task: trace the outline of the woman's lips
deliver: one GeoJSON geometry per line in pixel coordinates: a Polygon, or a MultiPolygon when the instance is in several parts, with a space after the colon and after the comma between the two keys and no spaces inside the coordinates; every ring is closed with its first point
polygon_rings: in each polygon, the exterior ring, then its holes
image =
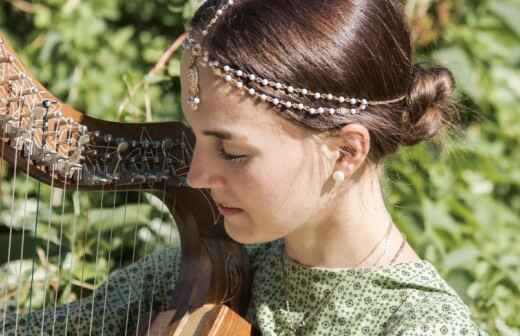
{"type": "Polygon", "coordinates": [[[231,208],[225,207],[220,204],[217,204],[219,212],[224,216],[229,216],[243,212],[243,210],[238,208],[231,208]]]}

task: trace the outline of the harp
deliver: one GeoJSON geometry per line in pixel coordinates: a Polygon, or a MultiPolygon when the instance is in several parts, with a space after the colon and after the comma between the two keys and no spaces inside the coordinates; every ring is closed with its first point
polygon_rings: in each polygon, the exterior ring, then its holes
{"type": "MultiPolygon", "coordinates": [[[[185,183],[195,139],[189,128],[180,122],[144,123],[118,123],[96,119],[80,113],[58,100],[31,75],[4,38],[0,35],[0,155],[10,166],[12,185],[23,175],[51,189],[48,202],[56,202],[56,193],[61,190],[61,195],[100,192],[101,196],[119,192],[128,196],[130,192],[141,191],[160,200],[175,221],[180,239],[181,261],[180,274],[172,294],[173,307],[162,312],[153,307],[141,314],[134,330],[119,331],[118,335],[251,335],[251,326],[244,318],[248,304],[250,279],[247,256],[242,246],[232,241],[224,232],[222,220],[207,190],[190,189],[185,183]]],[[[17,301],[27,289],[21,289],[21,270],[14,280],[16,289],[4,285],[0,298],[0,328],[6,333],[5,317],[9,314],[16,313],[15,336],[22,329],[17,320],[26,312],[17,301]]],[[[4,257],[3,264],[10,262],[18,252],[20,258],[32,259],[30,295],[35,295],[38,289],[34,285],[34,258],[46,259],[47,255],[40,250],[24,248],[24,230],[22,230],[21,251],[15,251],[12,226],[10,226],[7,262],[4,257]]],[[[8,192],[11,203],[3,206],[14,208],[14,187],[8,192]]],[[[73,217],[62,216],[59,223],[74,221],[73,217]]],[[[100,316],[91,316],[91,326],[99,321],[100,316]]],[[[74,283],[82,280],[71,276],[71,291],[74,283]]],[[[57,242],[60,258],[62,253],[61,242],[57,242]]],[[[55,283],[56,294],[63,289],[55,283]]],[[[80,216],[83,210],[80,206],[75,213],[80,216]]],[[[36,231],[38,223],[37,217],[33,222],[36,231]]],[[[11,223],[16,220],[12,214],[11,223]]],[[[39,200],[39,190],[35,197],[39,200]]]]}

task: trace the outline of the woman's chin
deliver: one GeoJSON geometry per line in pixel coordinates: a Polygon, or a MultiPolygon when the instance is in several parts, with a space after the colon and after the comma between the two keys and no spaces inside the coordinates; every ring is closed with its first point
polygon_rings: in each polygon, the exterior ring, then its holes
{"type": "Polygon", "coordinates": [[[231,221],[225,220],[224,225],[225,230],[229,237],[238,243],[243,244],[256,244],[269,242],[281,238],[280,236],[266,236],[264,232],[255,232],[250,226],[238,224],[231,221]]]}
{"type": "Polygon", "coordinates": [[[224,220],[224,226],[225,230],[229,237],[238,243],[243,244],[250,244],[254,243],[255,238],[251,231],[247,229],[243,226],[238,225],[227,220],[224,220]]]}

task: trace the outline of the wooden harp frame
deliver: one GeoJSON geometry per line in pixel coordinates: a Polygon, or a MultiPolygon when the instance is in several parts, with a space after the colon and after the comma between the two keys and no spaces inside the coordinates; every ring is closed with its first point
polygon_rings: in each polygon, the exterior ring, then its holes
{"type": "Polygon", "coordinates": [[[119,191],[142,190],[155,194],[164,199],[166,205],[175,219],[180,234],[182,255],[180,276],[174,291],[174,310],[166,312],[155,312],[150,330],[147,323],[138,323],[145,327],[137,332],[141,335],[251,335],[251,325],[244,319],[249,301],[251,281],[247,255],[242,246],[230,239],[224,231],[222,218],[218,213],[217,208],[207,190],[196,190],[187,186],[186,177],[196,139],[190,129],[180,122],[140,123],[121,123],[105,121],[87,116],[64,104],[50,93],[30,74],[4,38],[0,35],[0,156],[35,179],[58,188],[75,188],[88,191],[119,191]]]}

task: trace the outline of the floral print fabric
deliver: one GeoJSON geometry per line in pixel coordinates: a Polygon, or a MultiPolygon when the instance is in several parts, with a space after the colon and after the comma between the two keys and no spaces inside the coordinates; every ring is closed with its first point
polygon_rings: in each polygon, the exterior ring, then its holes
{"type": "MultiPolygon", "coordinates": [[[[441,278],[433,265],[426,261],[404,263],[371,268],[343,269],[331,269],[303,266],[284,255],[282,240],[265,244],[247,246],[253,270],[252,296],[247,317],[263,336],[302,335],[316,336],[329,335],[387,335],[391,336],[476,335],[486,335],[471,319],[469,310],[453,289],[441,278]],[[282,258],[284,258],[285,275],[282,279],[282,258]],[[289,302],[290,311],[286,310],[289,302]]],[[[180,250],[176,248],[161,248],[151,255],[132,265],[114,272],[105,283],[96,290],[92,296],[67,305],[36,311],[21,317],[10,315],[4,321],[0,320],[0,327],[5,335],[135,335],[138,321],[149,324],[150,310],[171,310],[171,299],[180,267],[180,250]]]]}

